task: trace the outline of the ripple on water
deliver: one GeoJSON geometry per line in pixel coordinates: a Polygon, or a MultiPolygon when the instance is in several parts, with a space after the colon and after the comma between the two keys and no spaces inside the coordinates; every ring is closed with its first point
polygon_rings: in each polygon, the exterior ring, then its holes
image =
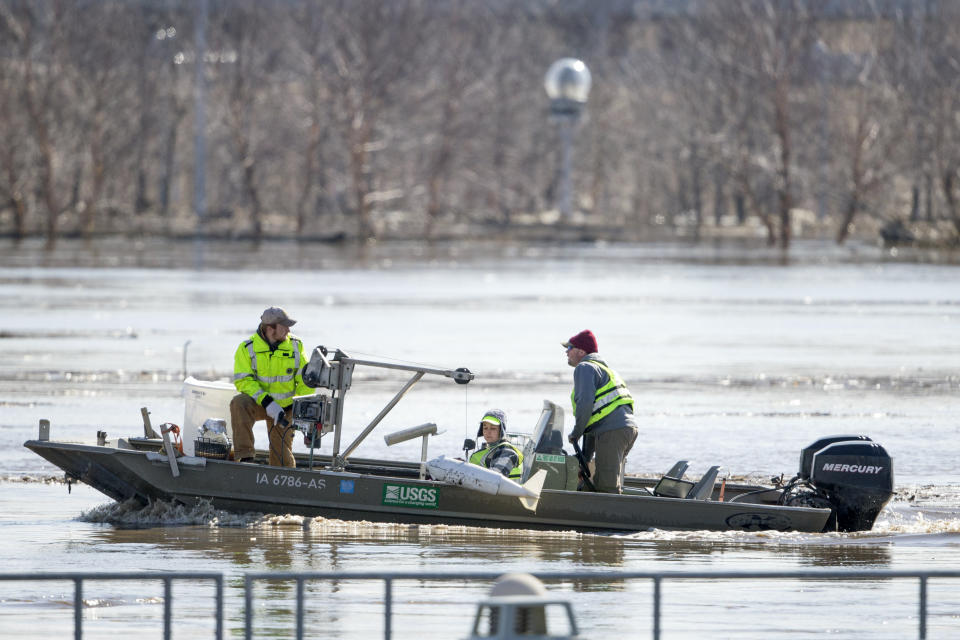
{"type": "Polygon", "coordinates": [[[815,533],[768,531],[676,531],[656,529],[622,534],[591,534],[572,531],[533,531],[440,524],[414,524],[355,521],[287,514],[268,514],[256,512],[234,513],[218,509],[206,500],[192,506],[158,500],[144,507],[133,500],[103,504],[81,514],[78,519],[86,522],[110,524],[121,527],[187,526],[192,525],[257,529],[300,529],[316,534],[335,534],[361,538],[425,537],[521,538],[534,535],[538,540],[557,539],[609,538],[613,540],[665,543],[693,543],[702,542],[739,544],[816,545],[849,544],[880,544],[911,541],[916,542],[943,543],[943,537],[960,533],[960,506],[920,506],[904,502],[892,502],[881,513],[871,531],[848,533],[815,533]]]}

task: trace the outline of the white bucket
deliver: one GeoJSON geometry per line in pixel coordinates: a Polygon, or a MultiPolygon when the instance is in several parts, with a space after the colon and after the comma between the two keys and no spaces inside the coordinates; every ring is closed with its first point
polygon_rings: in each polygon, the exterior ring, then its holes
{"type": "Polygon", "coordinates": [[[191,376],[184,381],[183,394],[185,401],[185,413],[181,433],[185,455],[194,455],[194,440],[198,437],[199,429],[207,419],[213,418],[225,420],[227,436],[233,441],[233,437],[229,406],[232,398],[238,393],[233,384],[227,382],[198,380],[191,376]]]}

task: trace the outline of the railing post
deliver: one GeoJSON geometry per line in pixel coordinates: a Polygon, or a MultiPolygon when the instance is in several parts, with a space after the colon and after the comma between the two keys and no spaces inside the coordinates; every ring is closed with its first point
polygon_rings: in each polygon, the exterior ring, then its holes
{"type": "Polygon", "coordinates": [[[75,585],[74,616],[75,626],[75,640],[82,640],[82,596],[83,592],[82,583],[83,577],[77,577],[74,579],[75,585]]]}
{"type": "Polygon", "coordinates": [[[922,575],[919,578],[919,584],[920,588],[919,595],[919,636],[920,640],[926,640],[926,620],[927,598],[927,577],[922,575]]]}
{"type": "Polygon", "coordinates": [[[244,580],[244,589],[245,609],[244,613],[245,629],[245,640],[252,640],[252,579],[249,575],[245,575],[244,580]]]}
{"type": "Polygon", "coordinates": [[[164,640],[170,640],[172,636],[172,580],[168,577],[163,577],[164,591],[164,640]]]}
{"type": "Polygon", "coordinates": [[[217,640],[223,640],[224,622],[223,623],[224,613],[223,609],[224,601],[223,575],[221,574],[215,579],[216,589],[216,607],[217,611],[216,632],[216,636],[217,640]]]}
{"type": "Polygon", "coordinates": [[[653,640],[660,640],[660,619],[661,597],[661,576],[653,576],[653,640]]]}
{"type": "Polygon", "coordinates": [[[391,640],[392,628],[392,578],[384,578],[385,588],[385,627],[384,631],[385,635],[385,640],[391,640]]]}
{"type": "Polygon", "coordinates": [[[302,640],[303,636],[304,622],[304,581],[302,577],[297,577],[296,592],[297,609],[296,616],[296,636],[297,640],[302,640]]]}

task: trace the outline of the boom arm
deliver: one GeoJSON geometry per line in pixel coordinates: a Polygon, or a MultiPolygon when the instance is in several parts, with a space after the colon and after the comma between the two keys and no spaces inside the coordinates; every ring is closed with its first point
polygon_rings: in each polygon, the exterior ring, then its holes
{"type": "Polygon", "coordinates": [[[337,348],[332,358],[328,358],[329,350],[322,346],[317,346],[314,350],[308,363],[304,368],[302,376],[305,383],[311,387],[332,390],[334,443],[333,452],[333,469],[342,470],[348,457],[403,397],[409,389],[427,374],[438,375],[451,378],[458,384],[467,384],[476,377],[467,368],[449,369],[440,369],[352,358],[337,348]],[[401,389],[346,449],[340,455],[343,409],[346,391],[351,388],[353,368],[357,365],[396,370],[409,371],[414,374],[401,389]]]}

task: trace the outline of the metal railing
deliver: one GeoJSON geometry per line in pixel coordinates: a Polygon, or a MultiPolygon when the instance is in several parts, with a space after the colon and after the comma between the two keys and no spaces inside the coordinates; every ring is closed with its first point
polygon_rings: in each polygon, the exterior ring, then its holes
{"type": "MultiPolygon", "coordinates": [[[[591,572],[556,572],[532,573],[543,582],[566,581],[596,581],[651,580],[653,586],[652,639],[661,640],[661,620],[662,584],[667,581],[704,580],[758,580],[781,579],[820,580],[873,580],[918,579],[918,639],[927,639],[927,582],[933,578],[960,578],[960,570],[905,571],[899,570],[835,570],[776,571],[625,572],[621,571],[591,572]]],[[[305,583],[313,581],[381,581],[384,585],[384,639],[392,639],[393,591],[395,581],[495,581],[505,572],[434,573],[430,572],[252,572],[244,574],[244,615],[245,639],[250,640],[253,632],[254,584],[261,581],[292,581],[296,583],[295,637],[300,640],[304,637],[305,583]]],[[[82,639],[83,582],[87,580],[161,580],[164,584],[164,639],[171,639],[172,580],[213,580],[216,584],[216,639],[223,640],[223,573],[115,573],[65,572],[67,573],[0,574],[0,581],[44,581],[69,580],[75,583],[74,615],[76,640],[82,639]]]]}
{"type": "MultiPolygon", "coordinates": [[[[960,578],[960,571],[838,570],[808,571],[769,571],[747,572],[743,571],[663,572],[588,572],[531,573],[544,582],[565,580],[594,581],[651,580],[653,584],[652,639],[661,639],[661,590],[663,582],[669,580],[757,580],[780,579],[882,580],[915,578],[919,580],[918,609],[918,639],[927,639],[927,583],[930,578],[960,578]]],[[[304,582],[316,580],[328,581],[341,580],[378,580],[384,582],[384,639],[392,639],[392,593],[394,581],[405,580],[467,581],[472,580],[495,581],[503,572],[496,572],[433,573],[425,572],[334,572],[298,573],[264,572],[246,574],[244,583],[246,639],[251,640],[253,598],[252,593],[253,583],[262,580],[295,580],[297,584],[296,639],[303,640],[303,628],[304,582]]]]}
{"type": "Polygon", "coordinates": [[[172,639],[172,615],[173,607],[172,584],[173,580],[211,580],[215,582],[216,624],[215,632],[217,640],[223,640],[223,605],[224,601],[223,574],[213,572],[62,572],[60,573],[32,573],[28,574],[8,573],[0,573],[0,581],[72,581],[74,585],[74,636],[76,640],[82,640],[83,606],[83,586],[85,581],[162,581],[164,590],[163,600],[164,604],[164,640],[172,639]]]}

